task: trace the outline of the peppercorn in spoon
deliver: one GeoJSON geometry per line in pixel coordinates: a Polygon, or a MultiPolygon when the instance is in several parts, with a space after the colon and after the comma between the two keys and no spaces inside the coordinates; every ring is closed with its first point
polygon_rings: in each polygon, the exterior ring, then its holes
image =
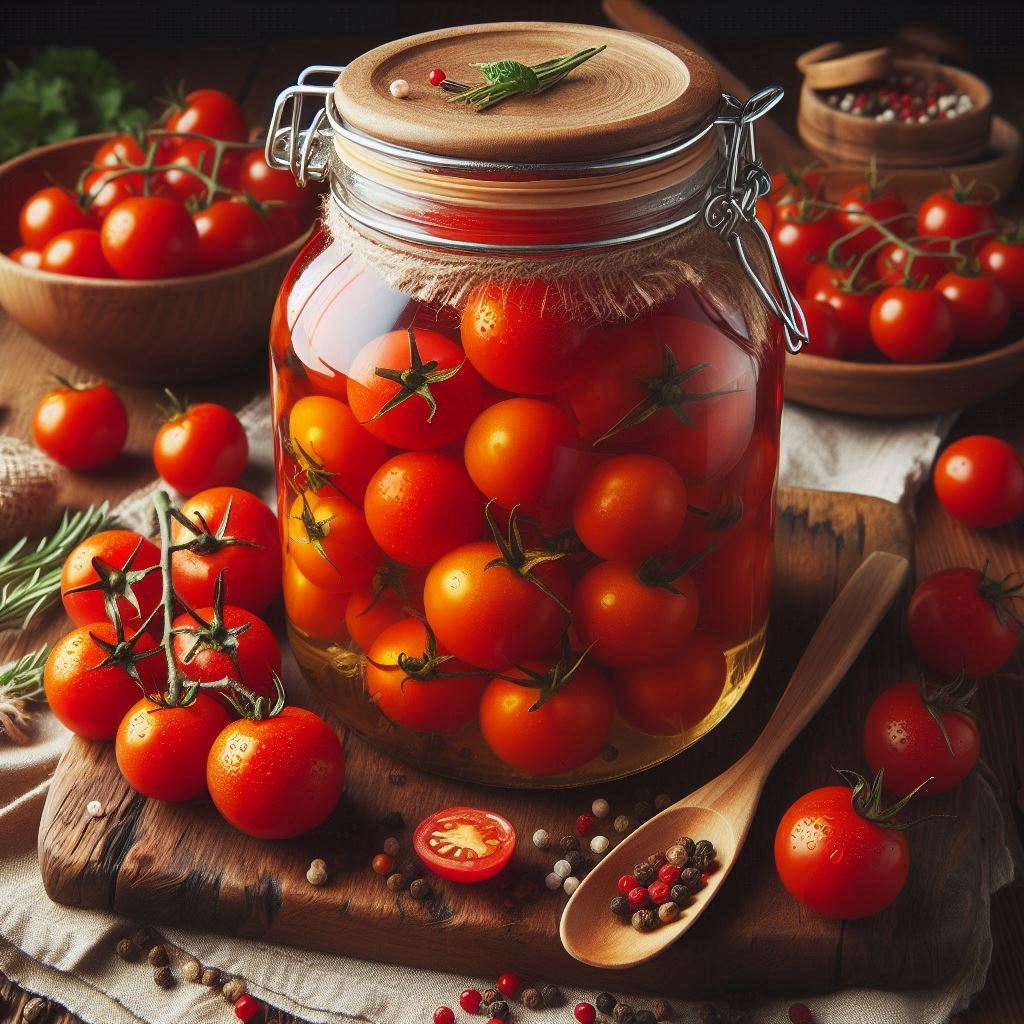
{"type": "Polygon", "coordinates": [[[766,778],[780,757],[837,686],[896,597],[909,570],[906,558],[878,551],[865,560],[844,587],[818,627],[766,727],[745,755],[719,776],[640,826],[595,866],[567,903],[561,919],[560,935],[564,948],[576,959],[593,966],[612,969],[627,968],[645,962],[679,939],[699,917],[727,878],[747,836],[766,778]],[[677,919],[648,931],[638,931],[611,912],[609,903],[617,893],[616,880],[632,872],[633,865],[673,846],[679,837],[709,840],[715,846],[717,866],[677,919]]]}

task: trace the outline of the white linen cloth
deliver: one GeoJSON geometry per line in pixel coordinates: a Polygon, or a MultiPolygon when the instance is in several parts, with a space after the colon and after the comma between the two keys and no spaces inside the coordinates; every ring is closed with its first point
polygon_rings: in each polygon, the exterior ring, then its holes
{"type": "MultiPolygon", "coordinates": [[[[36,834],[49,780],[68,735],[48,712],[36,715],[34,742],[23,748],[0,744],[0,969],[24,988],[57,1001],[91,1024],[223,1024],[231,1013],[220,994],[195,984],[179,984],[169,992],[155,988],[148,966],[124,964],[113,955],[117,939],[130,935],[138,924],[105,912],[68,909],[51,903],[42,889],[36,858],[36,834]]],[[[206,964],[247,979],[250,991],[275,1006],[316,1024],[422,1024],[441,1003],[457,1007],[457,994],[467,987],[484,989],[494,981],[374,963],[176,929],[162,929],[162,934],[181,950],[206,964]]],[[[897,424],[837,417],[789,405],[784,416],[781,479],[787,485],[861,492],[908,503],[920,484],[950,421],[947,417],[897,424]]],[[[984,886],[973,938],[965,950],[962,971],[939,989],[907,993],[855,990],[805,1000],[820,1024],[942,1024],[984,985],[992,948],[988,895],[1012,880],[1013,868],[1000,809],[988,782],[981,783],[982,819],[991,822],[983,852],[984,886]]],[[[242,411],[253,454],[248,484],[271,498],[270,423],[266,397],[242,411]]],[[[148,530],[152,516],[148,490],[126,500],[118,511],[122,519],[148,530]]],[[[790,999],[777,999],[747,1013],[751,1024],[785,1024],[790,999]]],[[[516,1004],[514,1020],[527,1023],[566,1019],[569,1010],[532,1012],[516,1004]]],[[[677,1021],[696,1022],[699,1004],[673,1000],[677,1021]]],[[[593,1001],[595,993],[565,991],[570,1004],[583,998],[593,1001]]],[[[650,999],[627,997],[637,1009],[651,1006],[650,999]]],[[[609,974],[608,985],[614,991],[617,976],[609,974]]]]}

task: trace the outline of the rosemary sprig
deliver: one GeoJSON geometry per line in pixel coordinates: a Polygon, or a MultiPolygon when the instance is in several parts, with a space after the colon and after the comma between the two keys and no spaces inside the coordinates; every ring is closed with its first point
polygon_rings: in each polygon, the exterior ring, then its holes
{"type": "Polygon", "coordinates": [[[65,512],[59,525],[52,535],[42,538],[34,549],[28,550],[28,538],[22,538],[0,557],[0,631],[15,628],[25,628],[36,615],[57,601],[59,597],[62,565],[69,553],[84,539],[115,524],[107,502],[79,512],[65,512]]]}
{"type": "Polygon", "coordinates": [[[0,670],[0,735],[5,735],[15,744],[24,744],[29,738],[24,728],[29,718],[26,706],[30,701],[39,700],[43,695],[43,672],[50,650],[50,645],[45,645],[34,651],[29,652],[0,670]]]}
{"type": "Polygon", "coordinates": [[[475,105],[480,112],[518,94],[536,94],[554,86],[574,69],[607,48],[603,45],[582,50],[575,54],[561,56],[533,65],[526,65],[514,60],[502,60],[486,63],[477,63],[470,65],[480,69],[487,83],[450,97],[449,102],[475,105]]]}

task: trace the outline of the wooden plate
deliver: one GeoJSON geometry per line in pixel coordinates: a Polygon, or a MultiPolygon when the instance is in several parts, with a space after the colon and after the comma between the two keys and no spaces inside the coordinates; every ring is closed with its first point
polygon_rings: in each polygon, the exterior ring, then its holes
{"type": "Polygon", "coordinates": [[[816,356],[807,351],[787,358],[785,393],[787,399],[829,411],[859,415],[902,418],[951,412],[983,401],[1009,388],[1024,374],[1024,341],[1023,337],[1018,341],[978,356],[927,365],[849,362],[816,356]]]}

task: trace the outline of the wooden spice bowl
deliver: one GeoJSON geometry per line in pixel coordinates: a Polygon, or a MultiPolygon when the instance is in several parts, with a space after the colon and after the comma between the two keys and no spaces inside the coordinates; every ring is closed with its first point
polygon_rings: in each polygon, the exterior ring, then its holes
{"type": "MultiPolygon", "coordinates": [[[[0,304],[10,317],[47,347],[72,362],[107,379],[134,385],[171,385],[225,377],[248,368],[265,357],[270,320],[279,285],[305,241],[305,235],[259,259],[209,274],[144,281],[99,279],[54,274],[26,267],[0,254],[0,304]]],[[[39,148],[0,165],[0,253],[6,254],[19,246],[18,214],[29,195],[53,182],[71,186],[99,144],[112,135],[95,134],[39,148]]]]}
{"type": "Polygon", "coordinates": [[[809,349],[786,359],[785,398],[807,405],[839,413],[891,418],[903,418],[952,412],[985,400],[1013,386],[1024,373],[1024,336],[1016,341],[980,355],[930,364],[871,363],[839,360],[812,355],[809,349]]]}
{"type": "Polygon", "coordinates": [[[974,105],[970,111],[952,120],[936,120],[923,124],[896,121],[880,122],[871,117],[860,117],[829,106],[820,93],[805,81],[801,89],[797,126],[801,140],[826,163],[845,162],[867,165],[873,156],[886,168],[937,167],[950,168],[970,161],[979,156],[989,144],[992,115],[992,94],[988,85],[970,72],[924,60],[893,59],[893,71],[940,75],[956,89],[970,96],[974,105]]]}

